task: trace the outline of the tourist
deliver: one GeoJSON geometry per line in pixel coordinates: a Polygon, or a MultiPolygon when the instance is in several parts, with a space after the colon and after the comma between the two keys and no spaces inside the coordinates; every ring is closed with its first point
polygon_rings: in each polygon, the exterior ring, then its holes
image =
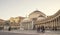
{"type": "Polygon", "coordinates": [[[45,30],[44,26],[41,26],[41,32],[43,32],[44,34],[45,30]]]}
{"type": "Polygon", "coordinates": [[[11,27],[9,27],[8,31],[11,31],[11,27]]]}
{"type": "Polygon", "coordinates": [[[37,32],[40,32],[40,25],[37,29],[37,32]]]}

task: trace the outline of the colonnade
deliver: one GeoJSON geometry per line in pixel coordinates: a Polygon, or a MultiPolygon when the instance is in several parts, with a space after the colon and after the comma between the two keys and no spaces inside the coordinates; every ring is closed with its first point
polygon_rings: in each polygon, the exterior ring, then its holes
{"type": "Polygon", "coordinates": [[[47,29],[51,29],[55,28],[60,29],[60,15],[59,15],[55,17],[45,21],[39,22],[36,24],[36,27],[44,25],[43,26],[47,29]]]}

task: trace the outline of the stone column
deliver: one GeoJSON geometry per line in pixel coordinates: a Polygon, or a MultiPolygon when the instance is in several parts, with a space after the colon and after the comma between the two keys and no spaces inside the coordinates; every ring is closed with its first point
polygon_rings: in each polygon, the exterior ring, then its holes
{"type": "Polygon", "coordinates": [[[54,21],[52,19],[52,24],[51,22],[52,26],[51,29],[52,29],[54,25],[54,21]]]}
{"type": "Polygon", "coordinates": [[[34,21],[32,21],[32,30],[34,27],[34,21]]]}
{"type": "Polygon", "coordinates": [[[26,25],[28,26],[28,31],[30,28],[30,22],[26,25]]]}
{"type": "Polygon", "coordinates": [[[55,18],[54,20],[54,28],[55,26],[55,18]]]}
{"type": "Polygon", "coordinates": [[[58,19],[58,24],[57,24],[59,27],[59,16],[58,19]]]}
{"type": "Polygon", "coordinates": [[[60,29],[60,15],[58,18],[58,23],[57,26],[58,24],[58,29],[60,29]]]}
{"type": "Polygon", "coordinates": [[[57,19],[57,30],[59,26],[59,16],[57,19]]]}
{"type": "Polygon", "coordinates": [[[56,28],[57,26],[57,17],[56,19],[56,28]]]}
{"type": "Polygon", "coordinates": [[[57,19],[57,27],[58,25],[58,17],[57,19]]]}

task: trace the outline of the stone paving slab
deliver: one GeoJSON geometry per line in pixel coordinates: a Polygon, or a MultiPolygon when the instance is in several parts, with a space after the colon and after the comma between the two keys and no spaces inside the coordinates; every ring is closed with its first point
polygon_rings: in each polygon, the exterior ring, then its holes
{"type": "Polygon", "coordinates": [[[14,33],[18,33],[29,34],[39,34],[37,32],[31,31],[24,31],[18,30],[6,31],[5,30],[1,32],[7,32],[14,33]]]}
{"type": "Polygon", "coordinates": [[[5,30],[1,32],[5,32],[16,33],[28,34],[32,34],[41,35],[60,35],[60,31],[45,31],[45,33],[39,32],[41,33],[37,33],[36,29],[34,32],[34,30],[30,30],[26,31],[28,30],[20,31],[22,30],[17,30],[7,31],[6,32],[5,30]]]}

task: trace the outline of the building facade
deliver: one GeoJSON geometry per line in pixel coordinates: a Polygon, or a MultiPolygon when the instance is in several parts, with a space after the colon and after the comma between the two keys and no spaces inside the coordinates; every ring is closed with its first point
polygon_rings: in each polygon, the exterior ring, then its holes
{"type": "Polygon", "coordinates": [[[51,16],[50,16],[45,19],[41,21],[37,21],[36,24],[38,26],[42,26],[42,25],[47,29],[51,29],[51,30],[55,28],[58,29],[60,29],[60,9],[58,12],[51,16]]]}
{"type": "Polygon", "coordinates": [[[60,29],[60,10],[53,15],[49,16],[46,16],[45,14],[38,10],[36,10],[34,11],[27,16],[29,17],[14,17],[16,18],[11,17],[8,21],[2,20],[0,18],[0,27],[1,29],[6,27],[9,26],[7,27],[11,26],[11,28],[13,28],[23,30],[29,30],[36,29],[40,26],[44,26],[46,30],[47,29],[51,29],[49,30],[56,29],[60,29]]]}
{"type": "Polygon", "coordinates": [[[19,28],[22,28],[26,30],[30,30],[28,29],[32,30],[30,29],[35,29],[35,25],[37,20],[41,20],[46,18],[46,15],[38,10],[35,11],[34,11],[30,14],[29,15],[29,16],[22,21],[20,25],[22,26],[19,28]]]}
{"type": "Polygon", "coordinates": [[[23,17],[16,17],[14,18],[12,17],[8,20],[10,21],[9,26],[13,29],[20,29],[20,22],[25,18],[23,17]]]}
{"type": "Polygon", "coordinates": [[[25,29],[29,29],[27,30],[32,29],[36,29],[40,26],[44,26],[46,30],[47,29],[51,29],[49,30],[56,29],[60,29],[60,10],[56,13],[55,14],[50,16],[46,16],[45,14],[40,11],[36,10],[37,11],[34,11],[30,14],[29,15],[27,18],[29,19],[24,18],[26,19],[22,21],[21,24],[21,28],[25,29]]]}
{"type": "Polygon", "coordinates": [[[5,20],[0,19],[0,30],[4,29],[5,20]]]}

